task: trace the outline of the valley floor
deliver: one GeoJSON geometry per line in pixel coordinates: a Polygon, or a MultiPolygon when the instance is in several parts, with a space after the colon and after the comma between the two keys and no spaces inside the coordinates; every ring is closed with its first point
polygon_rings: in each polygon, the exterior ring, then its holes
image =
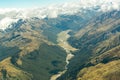
{"type": "Polygon", "coordinates": [[[70,36],[68,33],[71,31],[69,30],[65,30],[67,31],[63,31],[58,34],[58,38],[57,39],[58,45],[62,47],[62,49],[63,47],[66,52],[67,52],[66,61],[65,70],[60,72],[59,73],[52,76],[50,80],[55,80],[67,71],[67,65],[69,64],[69,60],[73,58],[71,57],[75,57],[74,56],[70,51],[74,51],[77,50],[70,45],[69,44],[67,41],[67,40],[70,36]]]}

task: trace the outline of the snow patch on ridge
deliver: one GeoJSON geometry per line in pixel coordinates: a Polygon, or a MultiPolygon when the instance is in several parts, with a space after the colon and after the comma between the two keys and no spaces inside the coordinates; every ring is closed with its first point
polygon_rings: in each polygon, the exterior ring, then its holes
{"type": "Polygon", "coordinates": [[[14,8],[0,9],[0,16],[2,15],[9,16],[11,14],[15,13],[14,14],[14,17],[19,18],[26,18],[35,17],[44,18],[46,17],[51,18],[55,18],[59,15],[64,14],[70,15],[68,14],[74,14],[78,12],[84,12],[82,11],[88,9],[92,10],[96,9],[96,6],[98,11],[104,11],[102,12],[113,10],[120,10],[120,0],[77,0],[79,1],[65,3],[63,4],[56,4],[44,7],[39,8],[25,9],[18,9],[14,8]],[[7,13],[11,13],[9,15],[7,13]]]}
{"type": "Polygon", "coordinates": [[[0,29],[5,30],[6,28],[10,28],[12,23],[14,23],[18,21],[18,19],[12,19],[8,17],[5,18],[0,21],[0,29]]]}
{"type": "Polygon", "coordinates": [[[47,17],[50,18],[55,18],[59,16],[60,15],[72,15],[77,13],[81,14],[87,11],[88,10],[92,10],[98,12],[105,12],[115,10],[120,10],[120,0],[77,0],[79,1],[70,2],[62,4],[56,4],[44,7],[38,8],[27,9],[23,9],[19,8],[20,9],[14,8],[0,8],[0,29],[4,29],[3,30],[11,26],[10,25],[10,24],[17,21],[17,19],[29,19],[27,18],[37,17],[43,19],[47,17]]]}

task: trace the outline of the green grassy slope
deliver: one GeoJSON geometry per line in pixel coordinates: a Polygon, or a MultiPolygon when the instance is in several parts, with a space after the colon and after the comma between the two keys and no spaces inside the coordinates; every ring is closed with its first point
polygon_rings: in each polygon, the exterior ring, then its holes
{"type": "Polygon", "coordinates": [[[23,62],[22,66],[20,66],[21,69],[30,73],[33,75],[33,80],[49,80],[51,76],[51,75],[55,74],[59,71],[65,70],[64,69],[64,67],[66,63],[65,62],[66,52],[61,48],[57,46],[45,44],[42,44],[39,48],[39,49],[32,52],[22,58],[22,62],[23,62]]]}
{"type": "Polygon", "coordinates": [[[12,56],[20,52],[21,50],[17,47],[10,47],[0,46],[0,61],[10,56],[12,56]]]}
{"type": "Polygon", "coordinates": [[[78,51],[74,52],[75,56],[70,62],[68,71],[62,76],[57,80],[72,80],[76,79],[76,75],[80,72],[79,71],[85,67],[88,67],[96,65],[97,64],[94,64],[90,63],[91,60],[96,58],[96,57],[101,55],[103,58],[97,58],[99,64],[100,62],[104,63],[106,61],[108,61],[109,62],[117,59],[118,61],[119,57],[114,57],[119,54],[118,50],[117,49],[112,52],[107,52],[115,48],[120,45],[120,15],[120,11],[110,11],[112,12],[108,12],[97,17],[93,19],[86,24],[88,25],[82,28],[73,36],[68,40],[71,45],[76,48],[79,49],[78,51]],[[102,55],[102,54],[104,54],[104,58],[102,55]],[[105,55],[108,54],[108,56],[105,55]],[[114,14],[115,13],[117,14],[114,14]]]}
{"type": "Polygon", "coordinates": [[[87,68],[82,69],[79,73],[77,77],[77,80],[120,80],[120,60],[115,60],[117,61],[113,61],[106,64],[103,64],[99,63],[98,65],[89,67],[87,68]]]}
{"type": "MultiPolygon", "coordinates": [[[[4,45],[2,46],[0,46],[0,60],[3,60],[0,62],[1,64],[0,69],[1,71],[3,67],[7,72],[7,76],[8,75],[7,79],[20,79],[22,80],[26,79],[30,80],[31,78],[34,80],[49,80],[52,75],[57,73],[59,71],[63,70],[65,66],[66,62],[65,63],[66,57],[66,52],[60,47],[56,45],[52,45],[51,41],[52,42],[55,42],[57,39],[53,36],[56,36],[59,31],[59,29],[53,28],[49,29],[50,26],[45,22],[43,20],[37,19],[32,19],[28,20],[28,18],[24,23],[19,23],[18,25],[20,24],[20,26],[15,27],[12,29],[7,30],[2,38],[0,38],[0,45],[4,45]],[[51,39],[47,38],[48,36],[52,36],[51,39]],[[51,29],[55,29],[56,31],[54,35],[54,30],[51,29]],[[32,74],[33,78],[31,76],[32,74]],[[9,76],[10,76],[12,77],[10,78],[9,76]],[[50,31],[51,30],[53,31],[50,31]]],[[[0,71],[0,75],[2,74],[0,71]]]]}

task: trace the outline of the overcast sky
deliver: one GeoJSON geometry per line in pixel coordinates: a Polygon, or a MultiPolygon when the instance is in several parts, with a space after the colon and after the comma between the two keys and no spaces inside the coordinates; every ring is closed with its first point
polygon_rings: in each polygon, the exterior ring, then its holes
{"type": "Polygon", "coordinates": [[[46,6],[52,4],[61,4],[66,2],[70,2],[73,1],[73,2],[78,0],[0,0],[0,8],[28,8],[37,7],[46,6]]]}

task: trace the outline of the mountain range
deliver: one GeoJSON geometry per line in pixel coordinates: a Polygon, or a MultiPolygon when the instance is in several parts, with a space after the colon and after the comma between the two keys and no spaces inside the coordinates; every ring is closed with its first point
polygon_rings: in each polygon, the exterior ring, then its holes
{"type": "Polygon", "coordinates": [[[0,9],[0,80],[120,80],[120,23],[120,1],[110,0],[79,0],[81,1],[71,3],[67,3],[58,5],[53,5],[45,7],[29,9],[22,9],[12,8],[0,9]]]}

